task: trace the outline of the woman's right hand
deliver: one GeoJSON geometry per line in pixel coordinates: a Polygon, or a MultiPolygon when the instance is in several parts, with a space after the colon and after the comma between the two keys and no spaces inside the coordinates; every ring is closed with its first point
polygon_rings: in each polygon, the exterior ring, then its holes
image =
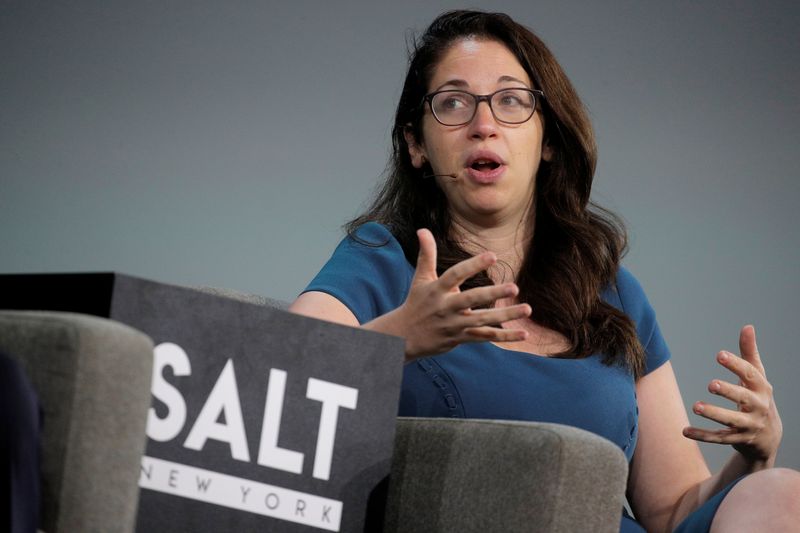
{"type": "Polygon", "coordinates": [[[504,342],[525,340],[527,332],[517,329],[502,329],[499,324],[529,316],[532,310],[527,303],[486,309],[472,309],[499,300],[514,298],[518,293],[518,287],[512,283],[474,288],[461,292],[459,286],[467,279],[490,267],[498,260],[492,252],[486,252],[463,261],[451,267],[439,277],[436,272],[437,254],[435,240],[428,229],[421,229],[416,232],[420,243],[416,269],[407,298],[400,307],[365,324],[365,328],[403,337],[406,341],[406,360],[437,354],[450,350],[462,343],[488,341],[504,342]]]}

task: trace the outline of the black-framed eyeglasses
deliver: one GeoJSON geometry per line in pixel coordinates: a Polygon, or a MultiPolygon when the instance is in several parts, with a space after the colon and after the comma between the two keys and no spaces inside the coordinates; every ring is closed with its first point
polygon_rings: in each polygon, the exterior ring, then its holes
{"type": "Polygon", "coordinates": [[[508,124],[520,124],[525,122],[533,116],[537,105],[537,98],[543,99],[544,95],[543,91],[524,88],[505,88],[486,95],[477,95],[465,91],[448,89],[434,92],[427,95],[423,98],[423,102],[427,102],[433,115],[442,125],[451,126],[457,126],[466,124],[472,121],[477,111],[477,107],[481,101],[486,101],[495,119],[500,122],[508,124]]]}

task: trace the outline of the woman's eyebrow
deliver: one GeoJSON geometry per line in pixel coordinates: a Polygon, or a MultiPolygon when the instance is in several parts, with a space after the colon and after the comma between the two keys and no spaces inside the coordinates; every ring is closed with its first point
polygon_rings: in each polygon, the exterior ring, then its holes
{"type": "Polygon", "coordinates": [[[526,82],[512,76],[505,75],[498,78],[498,83],[503,82],[518,82],[526,86],[530,85],[526,82]]]}
{"type": "Polygon", "coordinates": [[[450,85],[461,88],[469,87],[469,83],[462,79],[451,79],[439,85],[433,92],[439,91],[444,87],[450,85]]]}
{"type": "MultiPolygon", "coordinates": [[[[469,83],[462,79],[451,79],[441,84],[432,91],[430,92],[435,92],[440,90],[444,87],[449,86],[453,86],[459,88],[465,88],[469,87],[469,83]]],[[[516,82],[520,83],[526,87],[530,86],[528,83],[512,76],[504,75],[498,78],[497,83],[508,82],[516,82]]]]}

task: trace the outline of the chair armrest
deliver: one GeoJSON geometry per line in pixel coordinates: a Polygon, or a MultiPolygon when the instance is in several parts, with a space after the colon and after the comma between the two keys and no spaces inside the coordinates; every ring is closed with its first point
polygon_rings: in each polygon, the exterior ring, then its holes
{"type": "Polygon", "coordinates": [[[62,531],[134,531],[139,490],[138,485],[141,458],[146,444],[145,424],[150,401],[150,387],[153,359],[153,342],[142,333],[115,321],[81,314],[56,312],[0,311],[0,349],[18,361],[32,382],[44,414],[42,438],[42,529],[50,533],[62,531]]]}
{"type": "Polygon", "coordinates": [[[490,420],[413,418],[400,417],[398,421],[395,449],[389,485],[385,521],[385,532],[484,531],[569,532],[579,531],[619,532],[627,474],[627,463],[623,452],[611,442],[587,431],[556,424],[490,420]]]}

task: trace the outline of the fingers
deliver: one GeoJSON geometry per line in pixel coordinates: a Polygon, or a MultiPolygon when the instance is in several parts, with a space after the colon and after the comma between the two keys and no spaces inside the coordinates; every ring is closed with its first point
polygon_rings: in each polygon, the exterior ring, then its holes
{"type": "MultiPolygon", "coordinates": [[[[491,252],[486,252],[456,264],[447,270],[440,279],[440,285],[444,292],[451,292],[457,289],[466,280],[484,270],[496,262],[496,255],[491,252]]],[[[415,274],[415,278],[430,281],[437,280],[437,253],[435,240],[430,230],[422,228],[417,231],[420,246],[415,274]]]]}
{"type": "Polygon", "coordinates": [[[421,279],[432,281],[437,279],[436,264],[437,266],[437,252],[435,240],[431,232],[427,229],[422,228],[417,231],[417,235],[419,242],[419,250],[416,268],[415,277],[421,279]]]}
{"type": "Polygon", "coordinates": [[[528,336],[527,332],[523,330],[504,329],[487,326],[480,327],[468,328],[464,330],[465,338],[460,342],[482,342],[486,341],[495,342],[512,342],[525,340],[528,336]]]}
{"type": "Polygon", "coordinates": [[[683,435],[688,438],[699,441],[720,444],[739,444],[748,442],[752,439],[752,435],[740,431],[734,428],[726,428],[714,430],[710,430],[693,427],[688,427],[683,429],[683,435]]]}
{"type": "Polygon", "coordinates": [[[459,321],[459,327],[467,328],[498,324],[527,317],[531,312],[531,307],[527,304],[520,304],[512,306],[488,309],[473,310],[461,317],[459,321]]]}
{"type": "Polygon", "coordinates": [[[723,366],[738,376],[742,384],[749,389],[754,390],[761,390],[770,387],[763,373],[755,366],[746,360],[726,351],[722,351],[717,354],[717,361],[723,366]]]}
{"type": "Polygon", "coordinates": [[[702,402],[696,402],[693,407],[694,413],[708,419],[732,428],[750,428],[753,424],[752,417],[747,413],[723,408],[715,405],[702,402]]]}
{"type": "Polygon", "coordinates": [[[449,298],[447,306],[450,311],[459,311],[491,304],[497,300],[503,298],[508,298],[516,296],[518,292],[517,286],[513,283],[480,287],[455,294],[449,298]]]}
{"type": "Polygon", "coordinates": [[[709,385],[708,390],[712,393],[723,397],[737,404],[739,409],[743,412],[750,412],[763,406],[759,396],[755,394],[750,390],[746,388],[719,380],[713,380],[709,385]]]}
{"type": "Polygon", "coordinates": [[[486,252],[456,264],[443,273],[440,279],[440,282],[444,291],[449,291],[460,286],[464,281],[480,272],[485,270],[497,261],[496,255],[491,252],[486,252]]]}
{"type": "Polygon", "coordinates": [[[756,338],[754,326],[750,325],[746,325],[741,329],[739,339],[739,347],[742,358],[754,366],[761,374],[765,375],[765,371],[762,363],[756,342],[756,338]]]}
{"type": "Polygon", "coordinates": [[[747,461],[753,463],[760,462],[766,465],[774,464],[774,457],[782,436],[782,425],[774,403],[772,387],[766,378],[756,342],[754,328],[750,325],[742,328],[739,338],[740,357],[725,351],[717,353],[717,361],[740,378],[738,385],[718,380],[712,380],[708,388],[711,393],[721,396],[735,403],[736,409],[728,409],[703,402],[696,402],[693,406],[694,413],[725,426],[718,429],[706,429],[694,427],[687,427],[682,431],[685,437],[704,442],[732,445],[747,461]]]}

